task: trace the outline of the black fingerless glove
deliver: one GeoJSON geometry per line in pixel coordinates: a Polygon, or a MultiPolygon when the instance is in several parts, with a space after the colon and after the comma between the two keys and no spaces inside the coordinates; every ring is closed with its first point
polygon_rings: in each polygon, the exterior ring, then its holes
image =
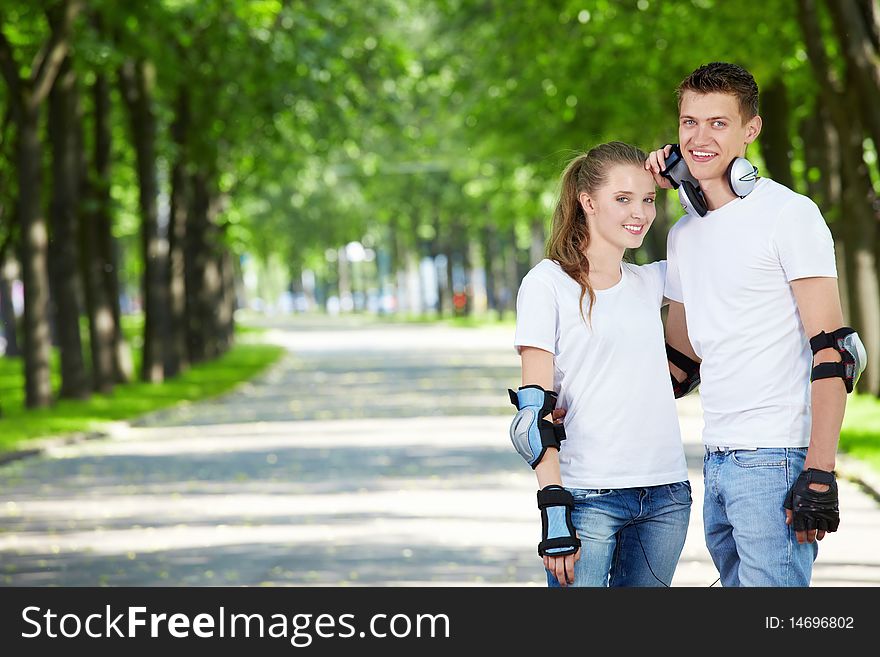
{"type": "Polygon", "coordinates": [[[822,530],[829,532],[836,532],[840,523],[839,512],[838,489],[834,473],[810,468],[802,472],[792,486],[785,499],[784,507],[791,510],[793,514],[793,527],[795,531],[822,530]],[[808,488],[811,483],[824,484],[829,486],[828,491],[820,492],[808,488]]]}

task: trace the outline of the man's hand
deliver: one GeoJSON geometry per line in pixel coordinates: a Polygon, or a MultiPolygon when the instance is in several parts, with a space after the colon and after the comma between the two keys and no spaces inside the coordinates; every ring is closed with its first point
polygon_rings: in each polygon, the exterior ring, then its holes
{"type": "Polygon", "coordinates": [[[665,189],[672,189],[672,183],[667,179],[659,174],[666,168],[665,159],[670,153],[672,146],[668,144],[662,148],[651,152],[645,162],[645,169],[651,172],[658,186],[665,189]]]}
{"type": "Polygon", "coordinates": [[[546,555],[543,558],[545,568],[555,576],[560,585],[564,587],[574,583],[575,576],[574,574],[575,562],[580,558],[581,552],[580,547],[574,554],[557,557],[546,555]]]}
{"type": "Polygon", "coordinates": [[[817,540],[822,540],[827,532],[836,532],[839,525],[839,509],[838,490],[834,473],[808,468],[801,473],[789,491],[784,502],[786,513],[786,525],[794,525],[798,543],[812,543],[817,540]]]}

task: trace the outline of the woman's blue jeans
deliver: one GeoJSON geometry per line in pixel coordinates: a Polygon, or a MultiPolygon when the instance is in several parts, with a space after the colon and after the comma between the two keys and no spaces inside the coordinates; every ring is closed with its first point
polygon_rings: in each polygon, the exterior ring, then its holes
{"type": "MultiPolygon", "coordinates": [[[[670,484],[640,488],[608,489],[586,489],[568,488],[576,501],[571,517],[582,543],[580,559],[575,563],[575,586],[594,587],[669,587],[685,542],[692,500],[690,482],[684,481],[670,484]]],[[[547,571],[548,586],[560,586],[554,574],[547,571]]]]}

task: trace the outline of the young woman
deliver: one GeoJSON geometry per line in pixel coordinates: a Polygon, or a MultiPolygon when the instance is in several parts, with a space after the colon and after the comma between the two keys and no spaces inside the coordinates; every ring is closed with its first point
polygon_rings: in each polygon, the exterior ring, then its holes
{"type": "Polygon", "coordinates": [[[622,261],[626,250],[639,248],[656,215],[654,178],[645,168],[643,151],[618,141],[600,145],[572,160],[563,173],[559,203],[555,211],[547,256],[525,276],[518,294],[515,345],[522,359],[522,387],[510,397],[519,410],[510,430],[513,443],[537,473],[543,533],[539,547],[550,586],[669,586],[684,544],[690,514],[691,494],[665,348],[660,309],[664,302],[665,261],[639,266],[622,261]],[[564,416],[564,432],[547,417],[558,401],[553,418],[564,416]]]}

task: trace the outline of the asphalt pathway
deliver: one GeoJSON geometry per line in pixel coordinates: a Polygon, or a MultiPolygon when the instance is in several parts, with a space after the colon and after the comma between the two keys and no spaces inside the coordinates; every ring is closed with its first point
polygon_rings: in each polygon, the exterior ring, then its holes
{"type": "MultiPolygon", "coordinates": [[[[544,574],[535,550],[540,525],[534,501],[535,477],[511,448],[507,434],[511,411],[505,389],[519,383],[519,363],[512,346],[512,328],[470,329],[428,325],[380,324],[360,319],[300,318],[276,321],[266,337],[289,348],[285,357],[267,373],[220,398],[152,414],[133,424],[116,424],[107,438],[48,446],[42,455],[0,465],[0,584],[16,586],[350,585],[544,585],[544,574]]],[[[821,543],[813,585],[880,586],[880,506],[855,483],[841,481],[842,530],[821,543]]],[[[691,527],[673,586],[709,586],[718,578],[702,540],[700,415],[698,398],[682,400],[679,407],[694,493],[691,527]]]]}

